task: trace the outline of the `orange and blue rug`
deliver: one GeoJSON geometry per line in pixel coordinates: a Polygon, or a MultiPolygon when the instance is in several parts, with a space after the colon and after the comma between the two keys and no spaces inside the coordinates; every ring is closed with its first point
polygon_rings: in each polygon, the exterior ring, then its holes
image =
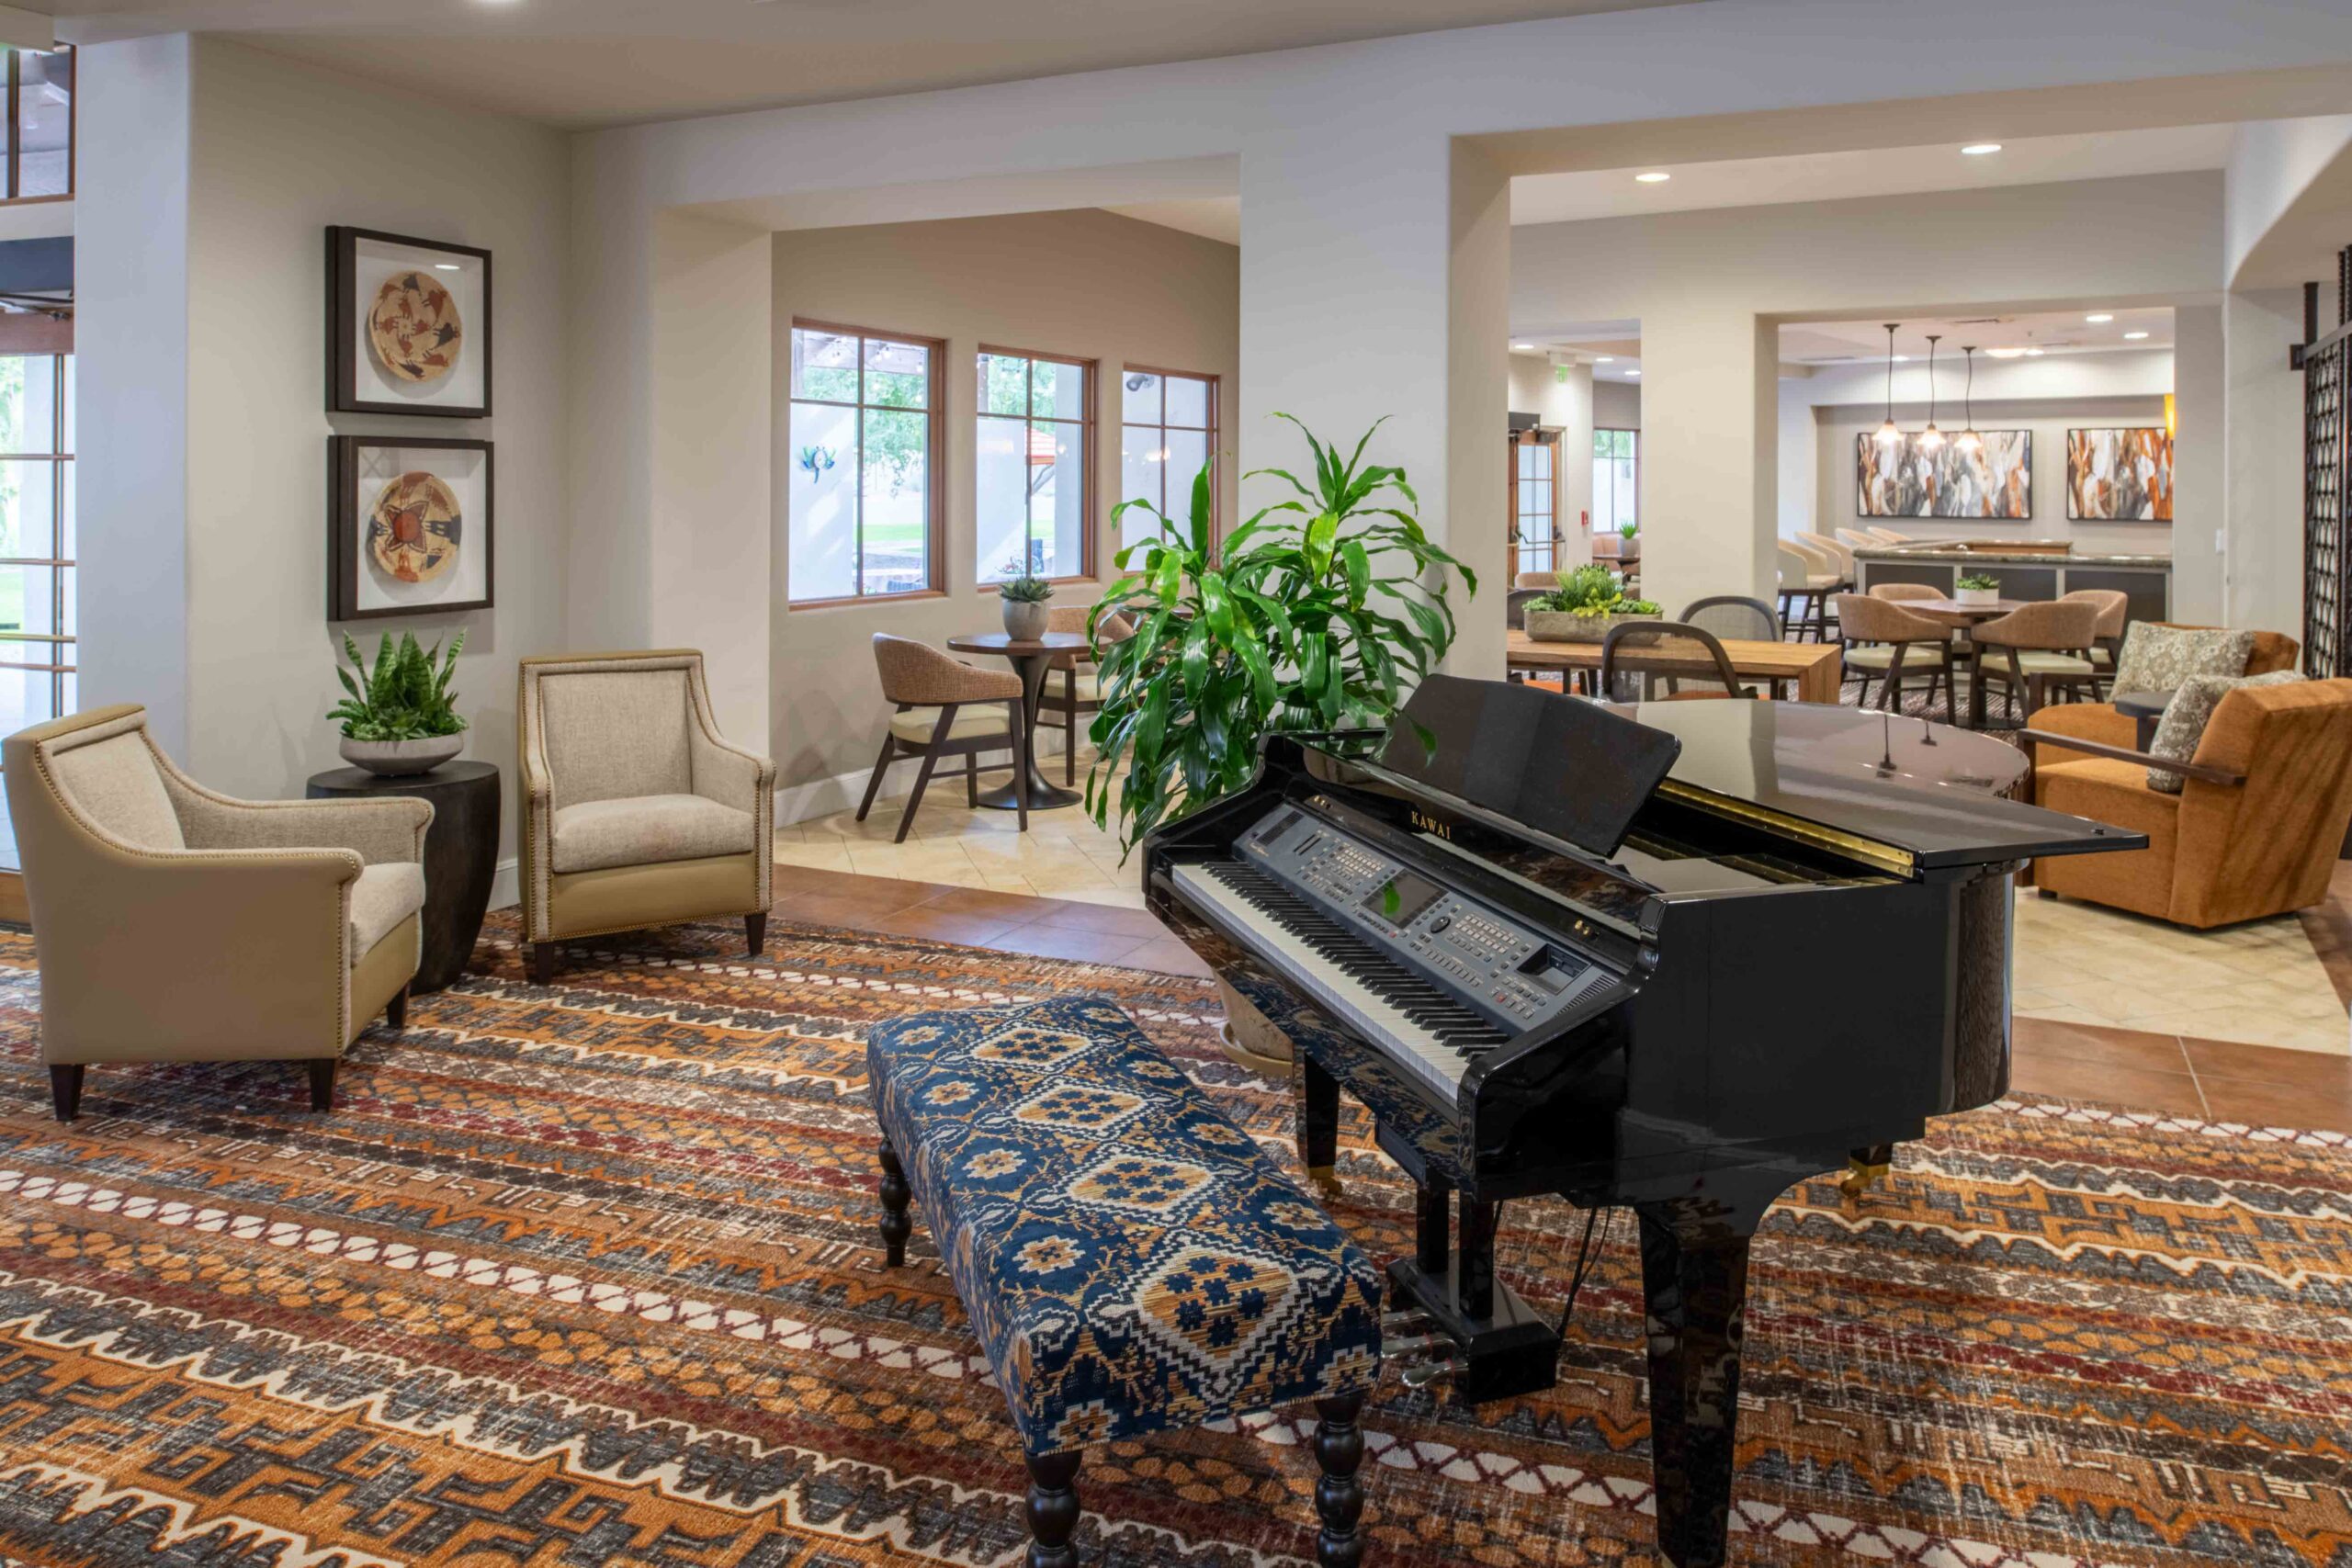
{"type": "MultiPolygon", "coordinates": [[[[903,1270],[880,1269],[863,1034],[908,1011],[1091,992],[1112,996],[1246,1128],[1287,1159],[1288,1095],[1232,1067],[1214,1046],[1216,1000],[1202,982],[910,941],[784,927],[754,963],[729,928],[690,928],[581,948],[552,988],[526,982],[508,924],[493,919],[476,974],[354,1046],[332,1115],[310,1114],[299,1068],[271,1064],[92,1068],[75,1124],[50,1121],[30,939],[0,930],[0,1562],[59,1568],[345,1568],[415,1563],[530,1568],[802,1568],[1016,1562],[1023,1546],[1019,1447],[923,1226],[903,1270]]],[[[2250,1130],[2030,1100],[1943,1122],[1855,1209],[1826,1177],[1788,1195],[1756,1246],[1733,1560],[1744,1564],[2052,1568],[2086,1564],[2352,1564],[2352,1152],[2343,1135],[2250,1130]]],[[[1387,1380],[1367,1415],[1370,1560],[1395,1564],[1632,1564],[1654,1561],[1636,1269],[1622,1218],[1579,1304],[1556,1390],[1473,1412],[1387,1380]]],[[[1088,1462],[1080,1545],[1088,1563],[1227,1568],[1312,1561],[1312,1461],[1287,1418],[1117,1445],[1088,1462]]],[[[1351,1123],[1336,1217],[1377,1258],[1409,1246],[1410,1190],[1351,1123]]],[[[1561,1204],[1507,1210],[1503,1272],[1532,1300],[1557,1303],[1579,1221],[1561,1204]]]]}

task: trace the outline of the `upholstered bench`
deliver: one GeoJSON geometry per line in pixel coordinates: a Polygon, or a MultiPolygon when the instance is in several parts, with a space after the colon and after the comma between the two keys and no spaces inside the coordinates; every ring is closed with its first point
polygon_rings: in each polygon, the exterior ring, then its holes
{"type": "Polygon", "coordinates": [[[1080,997],[1025,1006],[932,1013],[881,1024],[868,1037],[869,1078],[883,1134],[880,1229],[890,1266],[903,1263],[910,1199],[919,1203],[1008,1403],[1027,1463],[1031,1568],[1071,1568],[1080,1511],[1074,1483],[1083,1448],[1312,1399],[1317,1402],[1318,1562],[1346,1568],[1362,1561],[1359,1413],[1380,1366],[1380,1276],[1365,1255],[1109,1000],[1080,997]]]}

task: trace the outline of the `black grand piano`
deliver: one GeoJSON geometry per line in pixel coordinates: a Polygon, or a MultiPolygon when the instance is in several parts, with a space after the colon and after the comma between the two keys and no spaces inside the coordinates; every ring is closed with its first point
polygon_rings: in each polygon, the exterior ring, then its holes
{"type": "Polygon", "coordinates": [[[1951,761],[1985,739],[1858,710],[1770,702],[1668,702],[1617,710],[1520,685],[1432,676],[1391,731],[1270,738],[1252,785],[1150,835],[1144,848],[1150,908],[1294,1043],[1298,1061],[1300,1153],[1319,1181],[1332,1176],[1342,1087],[1375,1116],[1379,1146],[1419,1183],[1416,1254],[1391,1263],[1393,1352],[1424,1355],[1406,1381],[1444,1379],[1472,1404],[1553,1384],[1563,1329],[1493,1277],[1498,1205],[1534,1193],[1635,1211],[1646,1305],[1653,1459],[1661,1551],[1680,1568],[1711,1568],[1725,1558],[1748,1246],[1769,1204],[1795,1183],[1847,1165],[1879,1166],[1932,1116],[1990,1103],[2007,1088],[2011,873],[2030,857],[2143,848],[2144,837],[2002,798],[1951,761]],[[1837,1007],[1804,1006],[1792,978],[1835,964],[1837,1007]]]}

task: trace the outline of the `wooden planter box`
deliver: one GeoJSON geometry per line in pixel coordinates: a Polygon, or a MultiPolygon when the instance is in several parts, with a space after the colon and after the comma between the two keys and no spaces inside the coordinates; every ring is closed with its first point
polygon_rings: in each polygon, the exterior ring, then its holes
{"type": "Polygon", "coordinates": [[[1544,642],[1602,643],[1611,628],[1620,625],[1660,620],[1660,614],[1615,614],[1595,616],[1584,616],[1563,611],[1541,611],[1530,609],[1524,615],[1525,629],[1531,640],[1544,642]]]}

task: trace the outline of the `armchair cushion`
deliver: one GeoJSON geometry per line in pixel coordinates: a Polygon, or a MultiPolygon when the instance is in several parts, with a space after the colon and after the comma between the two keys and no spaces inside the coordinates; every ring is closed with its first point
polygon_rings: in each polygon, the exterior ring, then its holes
{"type": "Polygon", "coordinates": [[[673,793],[640,796],[597,799],[559,808],[553,815],[551,869],[559,875],[620,866],[643,865],[752,852],[755,846],[756,826],[752,812],[729,807],[695,794],[673,793]]]}
{"type": "Polygon", "coordinates": [[[2183,627],[2145,621],[2131,625],[2117,662],[2113,689],[2121,692],[2157,692],[2174,690],[2191,675],[2244,675],[2255,646],[2255,632],[2183,627]]]}
{"type": "Polygon", "coordinates": [[[582,803],[622,798],[688,795],[695,791],[689,730],[693,711],[684,667],[642,669],[615,668],[545,673],[539,682],[544,742],[557,811],[582,803]]]}
{"type": "Polygon", "coordinates": [[[71,804],[98,828],[135,848],[156,851],[180,850],[187,847],[180,822],[143,732],[128,731],[57,754],[53,766],[54,778],[71,804]]]}
{"type": "MultiPolygon", "coordinates": [[[[2181,682],[2165,708],[2147,751],[2152,755],[2184,761],[2194,761],[2209,724],[2225,694],[2242,686],[2264,686],[2299,682],[2305,679],[2301,672],[2290,669],[2250,676],[2195,675],[2181,682]]],[[[2148,787],[2176,795],[2182,792],[2185,776],[2173,771],[2151,767],[2146,770],[2148,787]]]]}
{"type": "Polygon", "coordinates": [[[356,967],[378,943],[423,908],[426,891],[423,866],[414,863],[387,863],[364,866],[351,890],[349,903],[351,935],[349,960],[356,967]]]}

